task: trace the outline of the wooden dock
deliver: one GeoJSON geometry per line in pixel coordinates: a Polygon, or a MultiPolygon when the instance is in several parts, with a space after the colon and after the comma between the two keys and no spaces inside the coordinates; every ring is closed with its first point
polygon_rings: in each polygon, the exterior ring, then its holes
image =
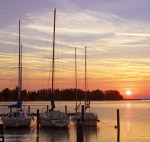
{"type": "MultiPolygon", "coordinates": [[[[79,115],[79,113],[67,113],[68,116],[74,116],[79,115]]],[[[31,113],[31,115],[36,116],[37,116],[37,113],[31,113]]],[[[0,114],[0,118],[1,117],[5,114],[0,114]]]]}

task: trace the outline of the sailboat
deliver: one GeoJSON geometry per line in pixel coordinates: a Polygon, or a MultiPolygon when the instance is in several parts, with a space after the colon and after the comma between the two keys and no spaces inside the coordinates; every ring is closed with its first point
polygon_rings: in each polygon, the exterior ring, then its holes
{"type": "MultiPolygon", "coordinates": [[[[84,121],[84,126],[97,126],[97,122],[99,122],[98,116],[94,113],[89,111],[90,112],[85,111],[88,109],[90,109],[90,100],[87,100],[87,93],[86,95],[87,89],[86,90],[87,85],[87,81],[86,74],[87,76],[87,71],[86,64],[87,66],[86,57],[86,52],[87,48],[85,45],[85,106],[84,121]]],[[[80,116],[81,118],[81,113],[80,116]]]]}
{"type": "Polygon", "coordinates": [[[75,49],[75,79],[76,93],[76,102],[75,111],[77,116],[78,112],[78,111],[81,105],[81,101],[78,105],[77,91],[78,87],[77,78],[77,63],[76,58],[77,60],[76,53],[76,46],[75,49]]]}
{"type": "Polygon", "coordinates": [[[79,114],[79,109],[81,105],[81,101],[78,105],[77,91],[78,86],[77,79],[77,67],[76,58],[77,60],[76,53],[76,46],[75,49],[75,89],[76,87],[75,91],[76,97],[75,110],[75,114],[74,112],[75,115],[71,117],[71,120],[74,122],[76,122],[78,118],[79,114]]]}
{"type": "Polygon", "coordinates": [[[40,116],[40,124],[41,126],[50,127],[56,127],[60,128],[63,127],[67,127],[69,125],[70,121],[69,117],[66,112],[62,112],[59,110],[55,110],[54,92],[54,71],[55,71],[54,69],[55,65],[54,67],[55,63],[55,32],[56,16],[56,8],[54,11],[54,24],[53,39],[53,51],[52,66],[52,88],[51,103],[51,110],[50,110],[47,112],[42,113],[40,116]]]}
{"type": "MultiPolygon", "coordinates": [[[[85,107],[84,118],[84,126],[97,126],[97,122],[99,122],[98,116],[94,113],[89,111],[90,112],[85,111],[90,108],[90,100],[87,100],[87,93],[86,95],[87,89],[86,90],[87,84],[87,77],[86,79],[87,72],[86,63],[87,65],[86,60],[86,48],[88,47],[85,47],[85,79],[84,77],[85,81],[85,87],[84,85],[85,89],[85,98],[84,103],[85,107]]],[[[77,115],[72,117],[72,121],[77,121],[77,119],[80,119],[81,121],[82,117],[82,113],[77,114],[76,112],[77,115]]],[[[76,50],[75,52],[75,73],[76,71],[76,50]]],[[[77,104],[77,99],[76,102],[76,110],[78,109],[77,104]]],[[[77,78],[76,81],[77,83],[77,78]]]]}
{"type": "Polygon", "coordinates": [[[27,115],[24,110],[22,108],[22,99],[21,95],[22,85],[22,45],[20,43],[20,19],[19,21],[19,58],[18,65],[19,63],[18,72],[18,100],[17,104],[13,104],[8,106],[9,109],[10,107],[10,113],[4,114],[1,119],[3,123],[6,127],[22,127],[29,126],[32,120],[34,119],[33,116],[28,113],[27,115]],[[17,109],[14,112],[13,110],[12,112],[13,108],[17,109]]]}

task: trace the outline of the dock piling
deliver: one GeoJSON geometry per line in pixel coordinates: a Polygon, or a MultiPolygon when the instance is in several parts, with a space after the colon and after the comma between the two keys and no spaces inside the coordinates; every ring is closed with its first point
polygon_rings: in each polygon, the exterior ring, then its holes
{"type": "Polygon", "coordinates": [[[120,142],[120,118],[119,109],[117,109],[117,142],[120,142]]]}
{"type": "Polygon", "coordinates": [[[82,116],[81,121],[84,122],[84,106],[83,104],[81,110],[82,116]]]}
{"type": "Polygon", "coordinates": [[[65,113],[67,113],[67,105],[65,105],[65,113]]]}
{"type": "Polygon", "coordinates": [[[30,113],[30,106],[28,106],[28,113],[30,113]]]}
{"type": "Polygon", "coordinates": [[[12,113],[12,108],[10,108],[10,113],[12,113]]]}
{"type": "Polygon", "coordinates": [[[83,122],[79,119],[77,119],[77,142],[84,142],[84,137],[83,126],[83,122]]]}
{"type": "Polygon", "coordinates": [[[4,124],[0,124],[0,142],[4,142],[4,124]]]}
{"type": "Polygon", "coordinates": [[[49,105],[47,105],[47,112],[49,112],[49,105]]]}
{"type": "Polygon", "coordinates": [[[39,133],[39,109],[37,109],[37,136],[39,133]]]}

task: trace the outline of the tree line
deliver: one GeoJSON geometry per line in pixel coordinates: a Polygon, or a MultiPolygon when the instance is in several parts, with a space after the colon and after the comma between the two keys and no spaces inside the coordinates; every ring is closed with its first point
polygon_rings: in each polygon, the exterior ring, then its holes
{"type": "MultiPolygon", "coordinates": [[[[91,91],[87,90],[86,92],[87,98],[87,100],[95,101],[108,100],[123,100],[123,96],[121,95],[119,91],[115,90],[109,90],[103,91],[98,89],[96,90],[91,91]]],[[[77,100],[80,101],[84,101],[85,95],[85,91],[84,91],[81,89],[60,89],[55,89],[54,92],[55,100],[58,101],[75,101],[76,99],[76,91],[77,93],[77,100]]],[[[25,101],[49,101],[52,94],[52,93],[51,89],[41,89],[36,91],[32,91],[22,90],[21,92],[22,100],[25,101]]],[[[17,101],[18,97],[18,89],[17,87],[12,90],[11,90],[7,88],[1,91],[0,94],[0,101],[17,101]]]]}

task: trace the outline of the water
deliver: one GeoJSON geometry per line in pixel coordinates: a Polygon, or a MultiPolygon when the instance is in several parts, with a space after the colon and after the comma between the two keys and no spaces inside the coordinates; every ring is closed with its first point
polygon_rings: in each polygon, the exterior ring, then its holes
{"type": "MultiPolygon", "coordinates": [[[[91,102],[91,109],[90,111],[97,113],[101,122],[99,122],[97,128],[85,128],[84,131],[84,141],[87,142],[116,142],[117,140],[117,129],[114,128],[117,122],[116,121],[116,109],[120,109],[120,129],[121,137],[120,135],[121,142],[149,142],[150,140],[150,101],[103,101],[101,102],[91,102]]],[[[76,128],[73,122],[71,122],[71,123],[67,129],[58,129],[40,128],[39,138],[39,142],[76,142],[76,128]]],[[[36,135],[36,118],[35,121],[31,124],[30,128],[22,129],[5,129],[5,136],[6,134],[5,140],[6,142],[10,141],[11,142],[34,142],[38,141],[36,135]]],[[[37,109],[40,109],[41,113],[45,109],[46,111],[46,106],[41,106],[49,104],[49,102],[24,102],[25,105],[24,108],[26,111],[28,105],[31,105],[31,112],[36,112],[37,109]]],[[[60,109],[60,110],[64,111],[64,106],[67,105],[68,109],[69,113],[74,111],[75,102],[56,102],[56,109],[60,109]]],[[[7,107],[2,105],[5,105],[9,103],[1,103],[0,109],[0,113],[3,113],[9,111],[7,107]]]]}

